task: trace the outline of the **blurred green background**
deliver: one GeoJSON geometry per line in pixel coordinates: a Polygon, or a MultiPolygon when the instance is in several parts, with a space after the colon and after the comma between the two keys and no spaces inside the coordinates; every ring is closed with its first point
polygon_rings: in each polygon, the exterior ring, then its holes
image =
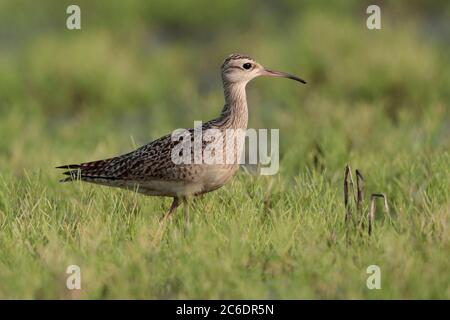
{"type": "MultiPolygon", "coordinates": [[[[258,80],[249,85],[250,127],[283,128],[283,148],[290,148],[293,142],[304,138],[287,134],[306,122],[315,124],[304,133],[322,140],[321,131],[342,114],[387,117],[378,123],[371,134],[383,134],[383,126],[422,119],[433,109],[442,113],[438,117],[448,116],[448,103],[450,99],[449,26],[450,6],[447,1],[386,1],[382,3],[382,30],[367,30],[365,10],[371,1],[217,1],[199,1],[78,1],[82,14],[82,30],[68,31],[65,26],[69,1],[41,1],[37,4],[26,1],[0,1],[0,106],[3,119],[14,117],[2,123],[3,153],[12,151],[17,140],[35,136],[26,131],[45,128],[45,132],[32,132],[60,139],[74,130],[92,130],[90,141],[79,141],[77,145],[84,149],[95,146],[100,140],[107,141],[107,131],[123,131],[122,139],[128,140],[131,134],[138,143],[144,143],[176,127],[191,127],[194,119],[207,120],[218,115],[223,103],[219,65],[227,55],[234,52],[249,54],[264,65],[297,74],[308,80],[308,86],[298,88],[284,81],[258,80]]],[[[363,133],[371,129],[364,125],[364,117],[354,130],[361,133],[348,138],[361,148],[377,149],[363,133]]],[[[54,153],[50,145],[35,145],[31,147],[54,153]]],[[[437,141],[448,135],[448,129],[436,136],[437,141]]],[[[15,169],[20,171],[30,163],[18,163],[15,169]]]]}
{"type": "Polygon", "coordinates": [[[448,298],[450,285],[444,274],[448,271],[449,234],[450,128],[450,1],[300,1],[296,0],[260,1],[191,1],[10,1],[0,0],[0,297],[67,298],[63,280],[65,267],[74,261],[84,261],[83,270],[90,287],[80,297],[95,298],[243,298],[448,298]],[[164,247],[151,249],[146,239],[157,224],[156,219],[169,204],[169,200],[140,197],[136,206],[133,193],[111,192],[88,185],[59,185],[55,165],[105,158],[128,151],[180,127],[192,127],[194,119],[206,121],[218,115],[224,103],[219,65],[233,52],[248,54],[265,66],[299,75],[309,83],[305,87],[282,79],[258,79],[248,84],[249,128],[280,128],[280,174],[272,178],[239,178],[226,188],[205,197],[195,215],[202,219],[211,211],[215,220],[195,223],[190,237],[180,241],[177,227],[170,229],[164,247]],[[372,192],[387,192],[396,223],[376,236],[371,250],[364,250],[368,242],[356,240],[349,256],[343,241],[342,172],[346,162],[361,169],[372,192]],[[364,290],[364,266],[376,260],[392,271],[387,277],[394,285],[377,294],[364,290]],[[66,7],[75,3],[81,7],[81,30],[66,29],[66,7]],[[371,3],[381,6],[382,30],[368,30],[366,9],[371,3]],[[268,204],[270,218],[258,220],[268,204]],[[285,248],[285,238],[299,247],[285,248]],[[249,242],[239,239],[247,233],[249,242]],[[331,265],[341,269],[332,272],[331,265]]]}

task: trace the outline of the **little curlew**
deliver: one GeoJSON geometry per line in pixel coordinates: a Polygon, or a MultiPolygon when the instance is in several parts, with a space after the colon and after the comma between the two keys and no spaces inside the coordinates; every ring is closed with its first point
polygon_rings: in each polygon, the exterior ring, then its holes
{"type": "MultiPolygon", "coordinates": [[[[69,169],[62,174],[69,176],[61,182],[79,180],[97,184],[134,190],[145,195],[173,197],[173,202],[167,213],[163,216],[163,220],[169,218],[183,200],[187,211],[188,206],[186,199],[191,196],[195,196],[215,190],[221,187],[235,174],[239,167],[239,161],[209,164],[196,161],[177,163],[173,161],[173,150],[181,140],[174,141],[172,135],[168,134],[129,153],[106,159],[78,164],[64,165],[56,168],[69,169]]],[[[188,132],[194,135],[196,130],[206,131],[212,129],[221,132],[231,129],[232,132],[241,132],[246,130],[248,121],[248,114],[245,88],[247,83],[253,79],[260,76],[282,77],[292,79],[302,83],[307,83],[299,77],[286,73],[267,69],[247,55],[233,54],[224,60],[221,68],[225,100],[225,104],[219,117],[205,123],[199,128],[188,129],[188,132]]],[[[224,150],[233,154],[233,159],[239,159],[242,151],[240,147],[234,147],[230,150],[224,150]]],[[[202,154],[208,146],[202,140],[200,146],[202,154]]],[[[194,156],[192,151],[189,159],[190,161],[194,156]]],[[[219,147],[224,148],[223,143],[219,147]]]]}

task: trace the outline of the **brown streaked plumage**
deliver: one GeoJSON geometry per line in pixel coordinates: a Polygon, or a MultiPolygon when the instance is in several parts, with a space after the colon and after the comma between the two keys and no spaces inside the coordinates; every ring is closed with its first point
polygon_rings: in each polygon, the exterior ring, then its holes
{"type": "MultiPolygon", "coordinates": [[[[184,200],[189,196],[193,196],[212,191],[221,187],[235,174],[239,167],[238,162],[227,164],[177,164],[172,161],[172,150],[180,141],[173,141],[170,133],[129,153],[108,159],[57,167],[68,170],[64,174],[68,176],[61,182],[80,180],[97,184],[134,190],[147,195],[158,196],[167,196],[175,198],[171,207],[164,217],[169,217],[179,205],[180,199],[184,200]]],[[[225,104],[219,117],[203,124],[201,130],[216,129],[223,133],[228,129],[247,129],[248,115],[245,87],[247,83],[254,78],[260,76],[286,77],[303,83],[307,83],[296,76],[281,72],[268,70],[247,55],[231,54],[222,64],[222,78],[224,86],[225,104]]],[[[234,159],[239,159],[242,150],[237,147],[233,147],[232,151],[234,159]]],[[[202,152],[207,148],[207,143],[202,143],[202,152]]],[[[189,129],[192,137],[195,129],[189,129]]],[[[192,160],[194,155],[190,154],[192,160]]]]}

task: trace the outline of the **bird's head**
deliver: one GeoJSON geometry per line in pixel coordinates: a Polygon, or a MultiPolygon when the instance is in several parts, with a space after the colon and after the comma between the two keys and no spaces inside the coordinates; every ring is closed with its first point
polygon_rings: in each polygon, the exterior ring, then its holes
{"type": "Polygon", "coordinates": [[[305,84],[307,83],[304,80],[298,77],[284,72],[276,71],[271,70],[267,69],[257,62],[250,57],[245,55],[237,54],[233,54],[224,60],[222,67],[222,78],[225,83],[241,83],[246,84],[251,80],[257,77],[261,76],[282,77],[287,78],[298,81],[305,84]]]}

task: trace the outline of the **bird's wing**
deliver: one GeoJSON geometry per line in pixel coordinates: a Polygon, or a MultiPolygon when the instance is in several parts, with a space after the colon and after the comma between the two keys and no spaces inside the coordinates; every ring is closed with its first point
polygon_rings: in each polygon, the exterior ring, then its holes
{"type": "Polygon", "coordinates": [[[84,180],[92,180],[96,179],[109,180],[138,180],[150,178],[157,178],[164,175],[164,169],[174,165],[171,159],[171,149],[176,142],[172,142],[169,135],[167,135],[139,148],[132,152],[119,156],[107,159],[77,164],[59,166],[60,169],[69,169],[62,174],[70,176],[62,181],[70,181],[79,179],[84,180]]]}
{"type": "MultiPolygon", "coordinates": [[[[170,133],[141,147],[132,152],[119,156],[107,159],[95,161],[72,165],[68,165],[57,167],[69,170],[63,173],[69,177],[61,181],[70,181],[78,179],[94,182],[96,180],[121,180],[144,181],[149,179],[174,181],[178,180],[195,179],[194,176],[189,177],[188,172],[193,173],[199,170],[191,169],[198,166],[194,164],[176,164],[172,161],[172,150],[181,140],[173,140],[170,133]]],[[[212,121],[203,124],[203,129],[218,128],[212,121]]],[[[194,128],[186,130],[189,132],[192,142],[194,138],[194,128]]],[[[202,150],[207,146],[207,142],[202,141],[202,150]]],[[[193,156],[190,149],[191,163],[194,161],[193,156]]]]}

